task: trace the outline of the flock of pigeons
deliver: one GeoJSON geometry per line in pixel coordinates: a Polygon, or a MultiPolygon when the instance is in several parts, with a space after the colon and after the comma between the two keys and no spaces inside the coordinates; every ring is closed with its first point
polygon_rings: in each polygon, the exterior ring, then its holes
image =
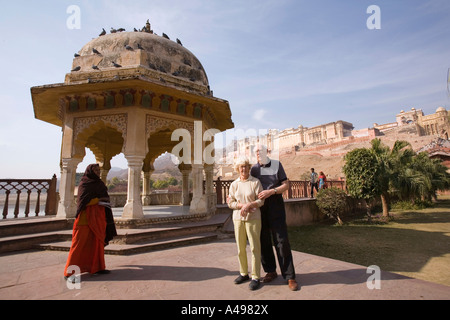
{"type": "MultiPolygon", "coordinates": [[[[147,20],[147,25],[145,26],[140,30],[134,28],[134,32],[143,32],[152,33],[154,32],[150,29],[150,25],[148,21],[147,20]]],[[[110,33],[114,33],[127,31],[123,28],[122,28],[117,29],[111,28],[110,33]]],[[[107,34],[106,30],[102,27],[102,31],[99,35],[99,37],[103,36],[107,34]]],[[[116,63],[117,62],[112,61],[112,65],[117,68],[123,67],[121,65],[116,63]]],[[[81,70],[81,66],[78,66],[71,70],[72,72],[76,72],[81,70]]],[[[133,51],[134,51],[134,48],[128,45],[125,45],[126,50],[133,51]]],[[[93,47],[92,51],[94,54],[101,55],[99,51],[94,48],[93,47]]],[[[144,50],[144,48],[139,44],[137,44],[137,49],[140,50],[144,50]]],[[[96,70],[100,70],[98,66],[94,65],[93,64],[92,69],[96,70]]],[[[167,39],[170,40],[166,33],[162,33],[162,36],[167,39]]],[[[180,40],[177,37],[176,41],[179,45],[183,46],[180,40]]],[[[76,54],[75,52],[74,57],[78,57],[80,56],[77,52],[76,54]]]]}
{"type": "MultiPolygon", "coordinates": [[[[144,26],[143,28],[139,30],[135,28],[134,27],[134,32],[143,32],[152,33],[153,35],[153,31],[149,29],[149,27],[144,26]]],[[[123,28],[115,29],[111,27],[110,33],[113,34],[113,33],[122,32],[126,31],[127,30],[123,28]]],[[[103,28],[102,27],[102,31],[99,35],[99,37],[103,36],[107,34],[106,30],[103,28]]],[[[169,36],[167,34],[163,33],[162,32],[162,36],[167,39],[170,40],[169,36]]],[[[182,43],[177,37],[176,42],[180,45],[182,45],[182,43]]]]}

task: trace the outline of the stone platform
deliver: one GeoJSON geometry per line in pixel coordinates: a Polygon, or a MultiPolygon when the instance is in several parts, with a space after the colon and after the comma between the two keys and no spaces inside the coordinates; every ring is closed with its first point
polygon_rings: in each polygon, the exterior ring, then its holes
{"type": "MultiPolygon", "coordinates": [[[[63,272],[68,253],[64,251],[52,251],[32,250],[4,253],[0,254],[0,300],[145,300],[213,300],[259,302],[269,300],[364,300],[450,300],[450,287],[381,271],[381,289],[368,289],[367,282],[372,273],[368,273],[367,267],[293,251],[294,259],[300,290],[295,292],[290,291],[280,275],[273,283],[263,285],[259,290],[253,292],[248,289],[248,284],[236,285],[232,282],[238,275],[237,249],[232,234],[232,228],[225,228],[228,214],[220,212],[209,219],[169,225],[157,224],[153,226],[151,232],[163,233],[175,231],[185,233],[184,228],[217,228],[221,225],[223,236],[210,238],[208,243],[189,242],[181,243],[179,247],[168,246],[147,252],[132,250],[130,255],[105,254],[106,265],[112,272],[106,275],[96,275],[82,274],[81,279],[81,288],[70,290],[63,278],[63,272]]],[[[147,214],[151,218],[179,218],[188,216],[183,207],[173,208],[160,207],[147,214]]],[[[28,229],[41,233],[55,218],[27,218],[28,229]]],[[[131,239],[140,239],[150,231],[145,228],[139,229],[118,229],[120,234],[131,239]]],[[[0,232],[6,233],[6,226],[17,224],[17,221],[0,221],[0,232]]],[[[111,244],[105,248],[110,251],[120,244],[111,244]]],[[[70,238],[70,228],[65,231],[70,238]]],[[[212,232],[203,229],[196,232],[212,232]]]]}

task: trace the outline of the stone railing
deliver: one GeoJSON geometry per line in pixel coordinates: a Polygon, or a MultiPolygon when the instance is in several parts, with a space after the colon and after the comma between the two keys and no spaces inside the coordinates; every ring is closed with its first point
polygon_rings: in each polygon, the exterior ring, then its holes
{"type": "MultiPolygon", "coordinates": [[[[309,181],[300,181],[290,180],[289,183],[290,186],[288,190],[283,193],[283,197],[286,201],[288,199],[292,199],[305,198],[310,197],[310,189],[309,181]]],[[[214,186],[217,196],[217,204],[225,204],[228,193],[229,188],[233,180],[214,180],[214,186]]],[[[345,191],[345,181],[333,181],[329,180],[331,181],[327,181],[328,187],[334,187],[339,188],[345,191]]]]}
{"type": "MultiPolygon", "coordinates": [[[[284,192],[283,197],[285,200],[290,199],[306,198],[310,196],[310,187],[308,181],[290,181],[290,188],[284,192]]],[[[181,192],[169,192],[167,193],[153,193],[149,195],[151,205],[175,205],[181,202],[181,192]]],[[[226,199],[228,195],[230,186],[233,180],[216,180],[212,183],[217,196],[217,205],[226,204],[226,199]]],[[[127,196],[126,193],[110,193],[111,203],[113,207],[122,207],[125,205],[127,196]]],[[[345,181],[327,181],[328,187],[336,187],[345,190],[345,181]]]]}
{"type": "Polygon", "coordinates": [[[3,206],[2,217],[3,219],[12,218],[18,218],[23,211],[25,217],[29,217],[31,208],[31,203],[35,201],[34,210],[35,216],[38,216],[41,211],[41,198],[43,191],[46,195],[45,204],[44,215],[56,215],[57,205],[57,194],[56,189],[57,179],[55,174],[52,179],[46,180],[24,180],[12,179],[0,180],[0,202],[3,206]],[[26,194],[26,199],[24,203],[21,198],[22,193],[26,194]],[[15,199],[14,205],[10,205],[11,201],[15,199]],[[9,213],[10,209],[12,209],[12,215],[9,213]]]}
{"type": "MultiPolygon", "coordinates": [[[[29,217],[31,208],[31,203],[35,201],[34,210],[35,215],[38,216],[41,211],[41,199],[46,197],[45,202],[45,216],[56,215],[57,207],[56,176],[49,180],[20,180],[16,179],[0,180],[0,205],[3,209],[2,214],[3,219],[12,218],[17,218],[23,213],[25,217],[29,217]],[[22,193],[26,193],[26,200],[21,199],[22,193]],[[11,205],[11,200],[15,198],[15,202],[11,205]],[[44,196],[41,195],[44,191],[44,196]]],[[[310,194],[310,187],[308,181],[290,181],[290,188],[284,192],[283,197],[285,200],[292,199],[309,198],[310,194]]],[[[178,205],[181,201],[181,192],[170,192],[168,193],[151,193],[151,205],[178,205]]],[[[232,180],[215,180],[213,186],[217,196],[217,205],[226,204],[226,200],[232,180]]],[[[122,207],[126,204],[127,193],[110,193],[112,207],[122,207]]],[[[337,187],[345,190],[345,181],[327,181],[329,187],[337,187]]]]}

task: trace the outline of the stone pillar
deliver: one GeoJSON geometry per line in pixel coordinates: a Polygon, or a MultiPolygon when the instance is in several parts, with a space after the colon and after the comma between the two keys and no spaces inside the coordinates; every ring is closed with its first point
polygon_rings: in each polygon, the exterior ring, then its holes
{"type": "Polygon", "coordinates": [[[212,165],[204,165],[205,179],[205,194],[210,194],[214,193],[213,178],[213,170],[214,166],[212,165]]]}
{"type": "Polygon", "coordinates": [[[217,196],[215,192],[214,193],[213,176],[213,172],[214,166],[213,164],[207,165],[205,163],[204,167],[205,177],[205,194],[207,209],[207,214],[211,214],[215,213],[216,209],[217,201],[217,196]]]}
{"type": "Polygon", "coordinates": [[[201,213],[206,213],[207,211],[206,201],[205,197],[203,193],[203,164],[193,164],[192,167],[193,192],[193,196],[190,207],[190,213],[196,214],[201,213]]]}
{"type": "Polygon", "coordinates": [[[145,156],[148,152],[148,143],[145,132],[146,132],[146,121],[145,110],[138,109],[133,112],[128,112],[127,125],[127,131],[125,144],[123,152],[128,162],[128,182],[127,201],[123,211],[122,217],[125,219],[140,219],[144,218],[141,195],[140,188],[141,174],[144,163],[145,156]]]}
{"type": "Polygon", "coordinates": [[[178,167],[180,171],[182,174],[182,190],[181,205],[186,206],[190,204],[189,185],[189,176],[192,170],[192,166],[191,165],[187,165],[182,163],[178,167]]]}
{"type": "Polygon", "coordinates": [[[144,218],[143,210],[140,192],[140,180],[144,157],[142,156],[126,156],[128,163],[128,183],[127,202],[124,208],[122,217],[126,219],[139,219],[144,218]]]}
{"type": "Polygon", "coordinates": [[[75,218],[76,214],[76,203],[74,195],[75,187],[76,168],[81,161],[81,159],[75,158],[66,159],[61,160],[61,179],[59,189],[60,200],[58,206],[57,217],[62,218],[75,218]]]}
{"type": "Polygon", "coordinates": [[[152,173],[154,172],[154,168],[152,164],[146,168],[144,168],[143,179],[143,187],[142,202],[144,206],[147,206],[151,204],[151,187],[150,182],[152,173]]]}
{"type": "Polygon", "coordinates": [[[100,162],[101,167],[100,168],[100,176],[101,180],[105,183],[106,186],[107,182],[107,176],[111,168],[110,160],[108,160],[101,163],[100,162]]]}

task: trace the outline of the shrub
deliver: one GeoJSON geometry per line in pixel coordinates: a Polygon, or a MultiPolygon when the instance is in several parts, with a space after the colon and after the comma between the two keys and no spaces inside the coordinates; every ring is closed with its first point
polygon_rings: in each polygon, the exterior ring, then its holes
{"type": "Polygon", "coordinates": [[[341,217],[345,210],[347,205],[347,197],[346,193],[342,190],[334,187],[320,190],[316,197],[317,199],[316,203],[320,211],[325,214],[329,217],[335,219],[339,225],[343,224],[341,217]]]}
{"type": "Polygon", "coordinates": [[[427,201],[423,201],[417,200],[413,202],[411,201],[398,201],[393,204],[392,207],[393,210],[399,210],[397,211],[406,210],[421,210],[432,206],[433,205],[429,202],[427,201]]]}
{"type": "Polygon", "coordinates": [[[166,180],[158,180],[153,183],[153,188],[156,189],[164,189],[168,187],[169,186],[169,182],[166,180]]]}

